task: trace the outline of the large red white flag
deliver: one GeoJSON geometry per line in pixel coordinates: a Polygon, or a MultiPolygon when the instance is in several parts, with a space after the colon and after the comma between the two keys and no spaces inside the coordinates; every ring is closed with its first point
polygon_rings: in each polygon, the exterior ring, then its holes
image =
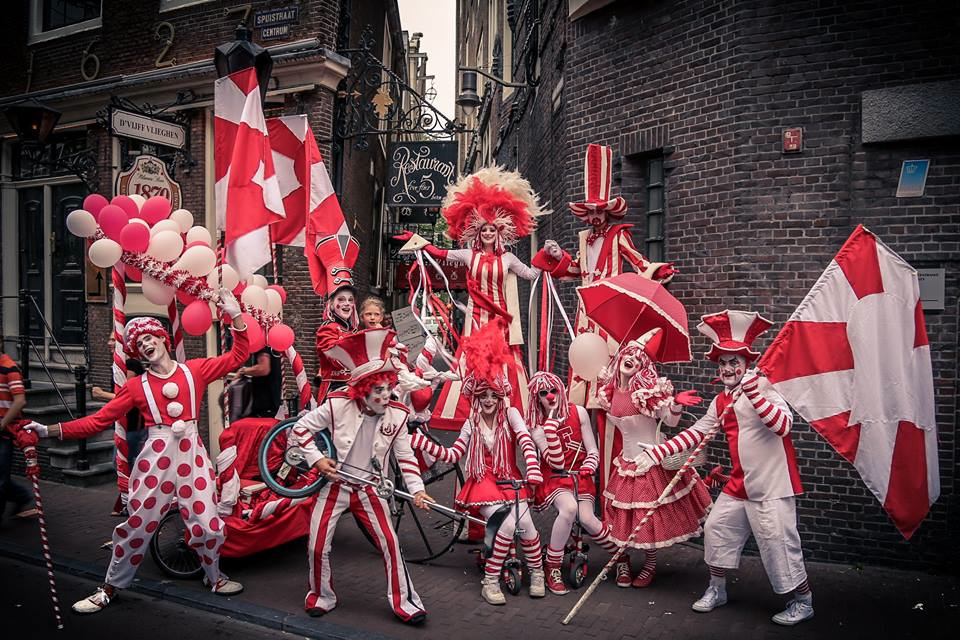
{"type": "Polygon", "coordinates": [[[267,119],[267,126],[274,164],[285,213],[284,220],[272,224],[270,228],[273,243],[294,246],[304,246],[305,238],[305,229],[308,211],[310,187],[310,174],[307,170],[307,138],[316,146],[306,115],[295,115],[267,119]]]}
{"type": "Polygon", "coordinates": [[[214,110],[215,164],[215,197],[218,228],[224,230],[228,261],[244,278],[271,261],[269,225],[283,219],[284,211],[263,113],[255,69],[249,68],[217,80],[215,84],[214,110]]]}
{"type": "Polygon", "coordinates": [[[905,538],[911,538],[940,492],[932,366],[916,271],[865,228],[859,225],[803,300],[758,364],[778,392],[847,460],[852,463],[905,538]]]}

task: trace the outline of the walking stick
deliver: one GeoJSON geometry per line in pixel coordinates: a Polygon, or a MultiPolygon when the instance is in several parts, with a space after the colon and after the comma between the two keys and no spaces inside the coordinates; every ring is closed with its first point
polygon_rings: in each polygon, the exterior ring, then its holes
{"type": "Polygon", "coordinates": [[[26,461],[26,475],[31,479],[36,507],[38,512],[38,518],[44,559],[46,564],[51,599],[58,630],[64,627],[60,611],[56,587],[53,565],[39,485],[39,469],[36,445],[38,438],[35,433],[20,429],[15,436],[17,444],[22,450],[26,461]]]}
{"type": "Polygon", "coordinates": [[[731,402],[718,417],[717,426],[704,436],[703,440],[695,447],[684,463],[659,496],[656,501],[620,547],[603,568],[595,579],[562,621],[562,625],[568,625],[587,600],[606,577],[610,569],[616,562],[627,546],[635,537],[667,497],[693,462],[696,457],[717,433],[727,414],[736,403],[742,391],[738,388],[734,393],[731,402]]]}

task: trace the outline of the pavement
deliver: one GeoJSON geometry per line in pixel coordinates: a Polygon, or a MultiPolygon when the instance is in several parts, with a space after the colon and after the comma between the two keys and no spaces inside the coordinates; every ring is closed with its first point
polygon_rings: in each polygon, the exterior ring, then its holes
{"type": "MultiPolygon", "coordinates": [[[[69,604],[90,594],[105,572],[110,553],[99,548],[120,520],[109,515],[115,496],[112,486],[85,488],[41,482],[50,542],[55,562],[64,617],[69,629],[82,630],[112,619],[117,626],[131,612],[142,612],[156,600],[200,611],[202,616],[228,618],[307,638],[435,638],[490,639],[511,631],[527,640],[567,638],[816,638],[953,637],[960,618],[960,579],[956,576],[821,563],[808,563],[816,615],[813,619],[790,629],[773,625],[769,617],[783,608],[786,598],[772,593],[758,557],[745,557],[742,567],[728,581],[729,604],[709,614],[694,613],[689,606],[704,590],[707,580],[701,549],[691,542],[660,551],[657,577],[650,589],[619,589],[609,580],[601,584],[569,626],[559,623],[584,591],[532,600],[525,594],[507,597],[507,606],[493,608],[480,600],[480,574],[467,545],[457,544],[445,555],[425,565],[410,565],[411,577],[430,613],[426,625],[414,629],[395,620],[385,600],[385,581],[380,558],[348,516],[340,520],[331,556],[341,605],[323,618],[309,618],[302,610],[307,575],[305,538],[249,557],[222,560],[223,571],[246,586],[244,593],[228,599],[212,595],[197,581],[170,581],[150,560],[143,562],[131,591],[139,597],[123,597],[90,622],[69,612],[69,604]]],[[[0,526],[0,556],[18,567],[42,564],[37,520],[7,519],[0,526]]],[[[52,615],[36,617],[22,608],[2,608],[2,628],[29,623],[33,631],[53,630],[52,615]]],[[[0,592],[8,600],[12,581],[27,580],[34,593],[44,592],[43,572],[23,570],[22,579],[4,568],[0,572],[0,592]]],[[[607,558],[598,550],[590,550],[591,581],[607,558]]],[[[551,518],[546,514],[535,517],[542,534],[548,532],[551,518]]],[[[248,637],[227,627],[216,637],[248,637]]]]}

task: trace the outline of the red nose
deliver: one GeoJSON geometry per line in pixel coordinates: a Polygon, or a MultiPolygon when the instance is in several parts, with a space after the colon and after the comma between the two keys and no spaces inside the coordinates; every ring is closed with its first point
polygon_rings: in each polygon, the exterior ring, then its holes
{"type": "Polygon", "coordinates": [[[548,393],[546,397],[546,398],[549,402],[553,402],[555,400],[556,396],[555,394],[550,394],[548,393]]]}

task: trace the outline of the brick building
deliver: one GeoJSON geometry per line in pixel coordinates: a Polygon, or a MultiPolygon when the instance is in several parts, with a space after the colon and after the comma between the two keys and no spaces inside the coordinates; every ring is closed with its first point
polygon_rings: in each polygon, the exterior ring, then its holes
{"type": "MultiPolygon", "coordinates": [[[[533,239],[534,249],[551,237],[571,251],[579,224],[565,204],[582,198],[582,155],[588,142],[614,147],[614,190],[628,199],[636,243],[649,257],[674,261],[681,272],[669,288],[686,305],[692,327],[701,314],[728,308],[752,308],[782,325],[856,225],[863,223],[918,269],[942,269],[941,309],[932,303],[925,315],[933,356],[940,448],[941,496],[913,540],[905,542],[857,475],[808,425],[797,423],[794,437],[806,492],[799,503],[801,533],[810,559],[957,569],[958,514],[957,371],[960,276],[960,114],[960,48],[954,35],[960,16],[955,6],[936,2],[866,4],[740,0],[718,2],[579,0],[462,0],[458,3],[459,61],[535,87],[505,90],[490,82],[482,90],[477,131],[462,142],[467,169],[495,161],[523,172],[554,210],[533,239]],[[896,192],[903,160],[930,159],[924,196],[898,199],[896,192]],[[792,128],[803,130],[799,153],[784,153],[782,134],[792,128]]],[[[691,385],[709,399],[715,391],[712,368],[702,357],[707,340],[696,334],[693,363],[663,368],[682,387],[691,385]]],[[[575,307],[573,286],[560,287],[569,309],[575,307]]],[[[712,455],[725,461],[725,444],[712,445],[712,455]]],[[[766,348],[775,331],[759,344],[766,348]]]]}
{"type": "MultiPolygon", "coordinates": [[[[110,295],[95,303],[85,293],[84,242],[65,231],[64,216],[79,206],[88,190],[80,178],[61,166],[53,170],[39,161],[90,151],[95,170],[85,173],[94,191],[113,196],[119,172],[126,171],[138,154],[156,155],[182,190],[182,207],[193,212],[196,222],[215,232],[213,192],[213,53],[216,46],[232,41],[239,21],[253,28],[253,41],[269,49],[274,63],[265,101],[266,117],[307,113],[351,230],[362,246],[354,274],[361,293],[383,285],[380,234],[385,151],[390,136],[370,136],[367,148],[357,148],[357,139],[334,125],[343,104],[336,91],[350,70],[349,50],[360,48],[363,33],[369,26],[370,53],[402,79],[411,67],[406,56],[408,38],[401,28],[397,0],[357,1],[348,0],[256,1],[244,4],[223,0],[112,0],[80,1],[20,0],[7,7],[0,36],[8,44],[0,68],[0,109],[32,99],[63,112],[51,142],[41,156],[18,142],[5,119],[0,119],[3,209],[1,234],[3,246],[2,317],[7,352],[16,354],[16,339],[22,324],[16,298],[22,288],[34,295],[69,363],[89,363],[89,383],[109,388],[111,359],[105,342],[111,327],[110,295]],[[104,117],[110,104],[181,124],[187,131],[183,150],[110,134],[104,117]],[[293,6],[296,15],[264,21],[258,14],[293,6]]],[[[316,371],[313,336],[322,314],[319,298],[313,294],[301,248],[287,247],[278,251],[279,270],[289,297],[285,308],[297,310],[286,318],[297,334],[296,346],[310,375],[316,371]]],[[[88,442],[89,471],[78,470],[76,445],[56,447],[54,465],[44,465],[53,477],[80,480],[112,476],[110,442],[88,442]]],[[[62,417],[59,402],[34,353],[30,374],[36,382],[29,405],[35,419],[51,422],[62,417]]],[[[45,363],[60,383],[73,381],[53,340],[41,330],[40,318],[33,312],[29,325],[45,363]]],[[[215,353],[219,345],[215,330],[202,337],[186,339],[188,358],[215,353]]],[[[166,314],[140,295],[138,284],[130,284],[127,314],[166,314]]],[[[221,419],[216,401],[219,386],[210,388],[206,402],[214,452],[221,419]]],[[[200,427],[207,436],[205,414],[200,427]]]]}

